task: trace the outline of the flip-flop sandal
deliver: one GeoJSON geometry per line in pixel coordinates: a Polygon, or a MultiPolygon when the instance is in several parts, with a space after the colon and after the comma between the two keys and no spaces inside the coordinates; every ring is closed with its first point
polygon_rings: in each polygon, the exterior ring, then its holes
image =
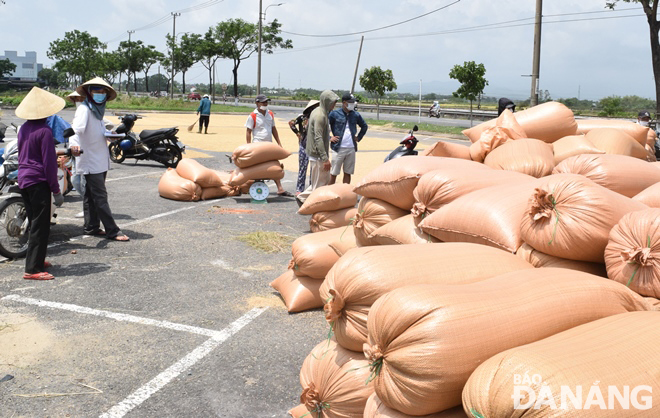
{"type": "Polygon", "coordinates": [[[110,240],[122,242],[126,242],[130,241],[130,238],[128,236],[124,235],[118,235],[114,237],[105,237],[110,240]]]}
{"type": "Polygon", "coordinates": [[[285,191],[281,193],[277,193],[278,196],[285,197],[294,197],[294,195],[288,191],[285,191]]]}
{"type": "Polygon", "coordinates": [[[98,230],[90,232],[84,231],[85,236],[86,235],[95,236],[105,236],[106,234],[105,230],[99,229],[98,230]]]}
{"type": "Polygon", "coordinates": [[[26,273],[24,274],[23,279],[30,280],[53,280],[54,278],[55,277],[51,274],[46,272],[39,272],[41,273],[36,273],[32,274],[26,273]]]}

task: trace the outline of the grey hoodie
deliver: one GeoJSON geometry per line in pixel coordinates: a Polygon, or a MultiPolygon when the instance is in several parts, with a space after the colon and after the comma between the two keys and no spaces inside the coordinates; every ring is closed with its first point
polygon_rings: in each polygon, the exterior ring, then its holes
{"type": "Polygon", "coordinates": [[[330,90],[324,90],[320,96],[320,103],[319,107],[313,110],[310,116],[308,124],[306,152],[308,155],[321,161],[325,161],[329,160],[329,154],[330,134],[328,116],[329,112],[333,110],[332,104],[340,99],[337,94],[330,90]]]}

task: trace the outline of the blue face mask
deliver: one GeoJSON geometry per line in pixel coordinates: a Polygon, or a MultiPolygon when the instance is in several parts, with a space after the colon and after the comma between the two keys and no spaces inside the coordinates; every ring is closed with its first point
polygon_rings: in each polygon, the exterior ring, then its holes
{"type": "Polygon", "coordinates": [[[106,93],[94,93],[92,94],[93,100],[97,103],[103,103],[106,99],[106,93]]]}

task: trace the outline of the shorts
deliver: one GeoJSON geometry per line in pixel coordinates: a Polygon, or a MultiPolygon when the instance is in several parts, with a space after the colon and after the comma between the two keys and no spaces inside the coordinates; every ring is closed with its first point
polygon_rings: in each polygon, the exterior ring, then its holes
{"type": "Polygon", "coordinates": [[[354,174],[355,166],[356,153],[355,149],[351,147],[352,148],[340,148],[338,152],[332,151],[331,172],[330,174],[334,176],[338,176],[342,170],[342,165],[344,174],[352,175],[354,174]]]}

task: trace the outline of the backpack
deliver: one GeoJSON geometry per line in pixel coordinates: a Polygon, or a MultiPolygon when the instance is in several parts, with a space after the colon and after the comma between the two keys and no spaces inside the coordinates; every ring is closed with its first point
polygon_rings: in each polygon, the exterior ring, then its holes
{"type": "MultiPolygon", "coordinates": [[[[256,127],[256,117],[257,117],[255,112],[252,112],[250,115],[253,120],[253,126],[256,127]]],[[[268,110],[268,112],[273,120],[274,120],[274,115],[272,111],[270,110],[268,110]]]]}

